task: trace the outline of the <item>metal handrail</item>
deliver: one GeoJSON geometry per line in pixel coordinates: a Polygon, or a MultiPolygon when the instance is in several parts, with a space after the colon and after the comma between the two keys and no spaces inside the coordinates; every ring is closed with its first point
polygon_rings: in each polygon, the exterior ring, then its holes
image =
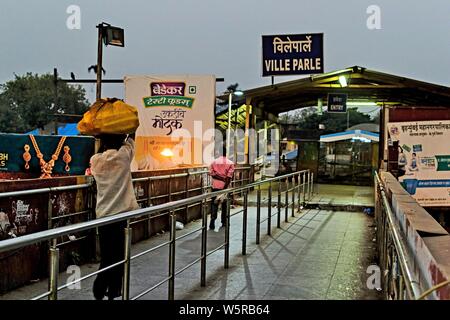
{"type": "MultiPolygon", "coordinates": [[[[43,231],[6,240],[0,241],[0,253],[40,242],[51,240],[50,252],[51,264],[49,280],[49,291],[37,297],[42,298],[46,296],[50,299],[57,299],[57,292],[63,288],[91,277],[112,267],[111,266],[87,275],[71,283],[58,287],[57,282],[59,251],[56,238],[122,221],[127,221],[129,226],[125,229],[126,239],[125,259],[117,263],[125,265],[124,278],[124,290],[123,299],[129,299],[129,293],[130,261],[165,245],[169,245],[169,277],[158,285],[169,281],[169,300],[174,298],[174,277],[199,261],[201,262],[201,285],[205,287],[206,257],[221,248],[225,248],[224,267],[228,269],[229,259],[229,240],[230,202],[232,193],[244,192],[246,198],[250,189],[257,187],[260,191],[260,185],[267,183],[271,186],[271,182],[286,180],[290,177],[298,175],[298,185],[290,190],[297,188],[299,195],[298,199],[300,204],[300,190],[305,188],[305,184],[308,183],[308,189],[311,190],[312,174],[307,170],[301,171],[252,183],[247,185],[199,195],[146,208],[139,209],[76,224],[43,231]],[[130,255],[131,241],[131,235],[130,220],[144,215],[151,217],[162,215],[170,215],[170,240],[151,249],[133,256],[130,255]],[[211,198],[227,194],[227,222],[225,226],[225,242],[213,251],[206,252],[206,211],[204,207],[211,198]],[[179,270],[174,270],[175,250],[175,241],[199,231],[202,231],[202,253],[200,258],[179,270]],[[177,238],[175,228],[176,217],[174,213],[177,208],[189,206],[195,203],[202,203],[202,227],[177,238]],[[303,184],[299,183],[303,174],[303,184]]],[[[246,255],[247,199],[244,208],[244,224],[242,254],[246,255]]],[[[257,226],[258,234],[257,243],[259,243],[259,222],[257,226]]],[[[146,289],[147,294],[153,289],[146,289]]],[[[145,293],[141,293],[135,298],[140,297],[145,293]]],[[[71,186],[65,190],[75,187],[71,186]]],[[[294,211],[294,201],[292,207],[294,211]]],[[[295,196],[293,191],[293,200],[295,196]]]]}
{"type": "MultiPolygon", "coordinates": [[[[117,222],[124,221],[146,215],[156,214],[162,211],[169,211],[184,206],[200,202],[207,199],[225,194],[234,193],[260,185],[260,184],[272,182],[293,176],[299,173],[293,173],[284,176],[280,176],[257,182],[244,186],[217,191],[195,196],[185,199],[178,200],[167,203],[157,205],[147,208],[143,208],[100,218],[91,221],[81,222],[76,224],[38,232],[11,239],[7,239],[0,242],[0,253],[6,251],[15,249],[38,242],[49,240],[54,238],[79,232],[117,222]]],[[[303,172],[308,170],[303,170],[303,172]]]]}
{"type": "Polygon", "coordinates": [[[406,278],[404,282],[409,299],[416,299],[421,296],[421,292],[420,287],[418,283],[414,278],[413,273],[409,265],[407,257],[407,249],[403,243],[401,233],[397,225],[394,220],[394,215],[386,195],[384,186],[381,181],[377,172],[375,172],[375,177],[376,183],[380,189],[380,196],[381,194],[383,208],[384,208],[386,213],[387,223],[391,232],[394,244],[400,265],[402,276],[406,278]]]}
{"type": "MultiPolygon", "coordinates": [[[[51,187],[27,190],[7,192],[0,193],[0,199],[4,198],[35,195],[44,194],[48,195],[48,210],[47,219],[48,229],[54,228],[56,221],[73,216],[82,216],[86,215],[88,221],[93,214],[93,189],[95,186],[95,181],[93,177],[87,176],[87,183],[55,187],[51,187]],[[67,213],[68,214],[53,216],[53,203],[51,195],[56,193],[68,191],[77,191],[80,190],[87,190],[87,197],[86,206],[83,211],[67,213]]],[[[147,182],[148,186],[144,186],[148,191],[148,196],[144,198],[138,197],[137,202],[140,203],[146,203],[150,207],[155,200],[166,198],[171,201],[173,196],[177,196],[184,193],[186,197],[194,192],[203,192],[210,187],[209,182],[204,185],[202,181],[202,187],[188,188],[188,177],[201,175],[203,181],[203,175],[209,172],[206,170],[197,170],[199,171],[180,173],[171,174],[160,176],[156,176],[132,179],[133,183],[138,183],[147,182]],[[161,195],[151,195],[151,181],[169,179],[169,185],[170,183],[170,179],[181,178],[186,176],[186,189],[178,192],[171,192],[170,184],[168,193],[161,195]]],[[[187,205],[187,208],[178,208],[177,211],[184,210],[189,210],[190,207],[198,206],[198,204],[187,205]]],[[[131,224],[135,224],[139,222],[148,221],[148,216],[140,221],[136,221],[131,224]]],[[[60,243],[59,246],[70,243],[71,241],[60,243]]],[[[240,167],[238,170],[247,168],[240,167]]]]}
{"type": "Polygon", "coordinates": [[[88,188],[92,186],[94,182],[90,181],[92,182],[85,184],[72,185],[56,187],[41,188],[37,189],[24,190],[20,191],[4,192],[0,193],[0,198],[14,197],[18,196],[31,195],[43,193],[50,193],[66,191],[76,190],[88,188]]]}
{"type": "MultiPolygon", "coordinates": [[[[51,187],[35,189],[7,192],[0,192],[0,198],[14,197],[17,196],[31,195],[43,193],[52,193],[59,192],[76,190],[88,188],[94,186],[94,179],[89,179],[89,183],[72,185],[56,187],[51,187]]],[[[208,173],[207,169],[190,173],[170,174],[172,175],[155,176],[139,178],[133,178],[131,182],[143,182],[157,180],[162,180],[172,178],[177,178],[208,173]]]]}
{"type": "MultiPolygon", "coordinates": [[[[51,193],[83,189],[91,187],[94,185],[94,180],[90,178],[88,183],[82,184],[71,185],[55,187],[50,187],[34,189],[17,191],[5,192],[0,192],[0,198],[14,197],[18,196],[31,195],[43,193],[51,193]]],[[[158,176],[154,176],[138,178],[133,178],[131,182],[143,182],[161,180],[190,176],[208,173],[208,170],[203,170],[199,171],[185,173],[173,174],[158,176]]],[[[252,168],[250,167],[236,167],[234,171],[243,170],[247,170],[252,168]]],[[[246,177],[245,179],[237,180],[237,182],[250,180],[246,177]]],[[[193,189],[189,191],[193,191],[193,189]]],[[[178,192],[181,193],[182,191],[178,192]]]]}
{"type": "MultiPolygon", "coordinates": [[[[95,186],[95,180],[91,177],[88,176],[88,183],[72,185],[25,190],[0,193],[0,199],[3,198],[34,195],[45,193],[51,195],[52,193],[76,190],[88,189],[95,186]]],[[[140,203],[147,202],[149,205],[154,200],[165,198],[169,197],[169,202],[172,196],[184,194],[188,194],[192,192],[199,191],[203,192],[207,189],[211,187],[209,184],[194,188],[187,188],[187,180],[185,190],[175,192],[171,192],[169,187],[169,192],[165,194],[153,196],[149,193],[147,197],[143,198],[138,197],[137,202],[140,203]]],[[[141,182],[147,182],[170,179],[201,175],[209,173],[209,170],[200,170],[200,171],[180,173],[138,178],[133,178],[132,183],[141,182]]],[[[71,213],[64,215],[52,216],[52,212],[49,212],[48,219],[49,220],[48,225],[50,229],[53,225],[53,221],[72,216],[81,215],[92,212],[88,207],[88,210],[84,210],[80,212],[71,213]]],[[[251,166],[242,166],[236,168],[235,171],[246,170],[251,169],[251,166]]],[[[248,178],[234,181],[232,181],[233,183],[247,181],[250,179],[248,178]]],[[[192,204],[183,209],[190,208],[199,204],[192,204]]],[[[49,211],[51,211],[51,200],[49,196],[49,211]]],[[[184,210],[180,208],[176,210],[184,210]]],[[[148,219],[144,219],[141,221],[145,221],[148,219]]]]}

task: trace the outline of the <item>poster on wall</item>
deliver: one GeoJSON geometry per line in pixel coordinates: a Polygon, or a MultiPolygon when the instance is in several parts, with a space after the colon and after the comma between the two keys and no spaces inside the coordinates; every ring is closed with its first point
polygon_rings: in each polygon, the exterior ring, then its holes
{"type": "Polygon", "coordinates": [[[124,77],[126,103],[138,107],[140,125],[136,133],[136,154],[132,166],[132,170],[150,170],[172,168],[176,167],[201,165],[206,162],[203,152],[209,142],[214,140],[215,77],[211,75],[182,75],[178,76],[158,75],[151,75],[147,76],[128,76],[124,77]]]}
{"type": "Polygon", "coordinates": [[[408,122],[388,123],[387,127],[389,136],[392,141],[398,141],[398,170],[399,168],[398,180],[420,205],[425,206],[450,206],[450,121],[423,121],[419,122],[408,122]]]}

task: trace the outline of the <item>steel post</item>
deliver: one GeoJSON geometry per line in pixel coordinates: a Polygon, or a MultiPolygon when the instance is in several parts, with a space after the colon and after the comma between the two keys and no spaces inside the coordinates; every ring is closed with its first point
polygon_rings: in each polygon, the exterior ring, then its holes
{"type": "Polygon", "coordinates": [[[50,296],[49,294],[48,300],[57,300],[58,292],[57,290],[58,286],[59,264],[59,248],[57,248],[57,241],[58,240],[54,239],[50,242],[52,242],[50,249],[50,271],[49,278],[48,289],[50,292],[50,296]]]}
{"type": "Polygon", "coordinates": [[[127,221],[127,226],[124,230],[125,236],[125,251],[124,249],[125,255],[124,273],[123,284],[123,293],[122,300],[129,300],[130,284],[131,259],[131,250],[132,234],[132,230],[129,226],[130,221],[127,221]]]}
{"type": "Polygon", "coordinates": [[[298,211],[300,211],[301,203],[301,173],[298,174],[297,187],[297,195],[298,201],[297,199],[298,203],[298,211]]]}
{"type": "Polygon", "coordinates": [[[229,264],[229,259],[230,239],[230,216],[231,202],[231,198],[232,198],[230,193],[229,192],[226,196],[227,199],[226,214],[225,237],[224,256],[224,268],[228,270],[229,264]]]}
{"type": "Polygon", "coordinates": [[[289,204],[289,182],[287,177],[285,183],[286,187],[285,200],[285,222],[288,222],[288,218],[289,204]]]}
{"type": "Polygon", "coordinates": [[[268,211],[267,228],[267,235],[271,236],[271,223],[272,213],[271,215],[272,207],[272,184],[273,183],[269,182],[268,197],[268,211]]]}
{"type": "Polygon", "coordinates": [[[242,243],[242,255],[246,255],[246,251],[247,233],[247,224],[248,204],[248,192],[246,189],[244,192],[244,199],[243,218],[243,224],[242,243]]]}
{"type": "Polygon", "coordinates": [[[281,228],[281,180],[278,180],[278,193],[277,195],[278,199],[278,203],[277,208],[278,206],[277,213],[277,228],[281,228]]]}
{"type": "Polygon", "coordinates": [[[174,300],[175,277],[175,263],[176,241],[176,217],[173,210],[170,213],[170,233],[169,256],[169,275],[168,296],[168,300],[174,300]]]}
{"type": "Polygon", "coordinates": [[[201,285],[202,287],[206,286],[206,261],[207,255],[206,257],[207,251],[207,214],[206,205],[207,201],[203,199],[202,206],[202,233],[201,254],[201,285]]]}
{"type": "Polygon", "coordinates": [[[257,207],[256,226],[256,244],[259,244],[260,242],[260,229],[261,211],[261,192],[260,185],[258,185],[257,194],[257,207]]]}
{"type": "Polygon", "coordinates": [[[292,207],[291,216],[294,217],[295,217],[295,195],[296,191],[295,182],[295,177],[293,177],[292,194],[292,207]]]}

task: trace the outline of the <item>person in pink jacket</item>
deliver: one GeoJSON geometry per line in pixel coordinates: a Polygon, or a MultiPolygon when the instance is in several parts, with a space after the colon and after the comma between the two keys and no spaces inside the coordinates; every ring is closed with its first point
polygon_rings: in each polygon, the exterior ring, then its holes
{"type": "MultiPolygon", "coordinates": [[[[222,155],[219,155],[210,165],[210,175],[212,179],[212,190],[213,192],[226,189],[228,188],[233,177],[235,167],[234,163],[230,160],[226,158],[226,149],[224,146],[222,149],[222,155]]],[[[217,218],[218,209],[219,205],[215,196],[212,200],[212,208],[211,219],[209,227],[213,231],[215,228],[215,221],[217,218]]],[[[221,202],[221,219],[222,227],[225,227],[226,222],[227,200],[221,202]]]]}

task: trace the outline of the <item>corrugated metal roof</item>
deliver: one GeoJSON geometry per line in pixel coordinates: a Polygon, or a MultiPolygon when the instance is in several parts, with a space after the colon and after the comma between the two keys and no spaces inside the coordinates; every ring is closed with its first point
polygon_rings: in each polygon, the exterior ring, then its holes
{"type": "MultiPolygon", "coordinates": [[[[257,106],[263,105],[264,111],[276,114],[305,107],[316,106],[318,98],[322,98],[325,105],[328,93],[338,92],[348,94],[349,99],[356,101],[376,102],[380,104],[395,105],[405,105],[450,106],[450,88],[445,86],[435,84],[372,70],[358,66],[349,68],[281,83],[245,90],[244,95],[239,98],[242,103],[251,98],[251,104],[257,106]],[[348,87],[341,87],[338,80],[342,74],[348,78],[348,87]]],[[[229,95],[217,97],[225,102],[229,95]]]]}

